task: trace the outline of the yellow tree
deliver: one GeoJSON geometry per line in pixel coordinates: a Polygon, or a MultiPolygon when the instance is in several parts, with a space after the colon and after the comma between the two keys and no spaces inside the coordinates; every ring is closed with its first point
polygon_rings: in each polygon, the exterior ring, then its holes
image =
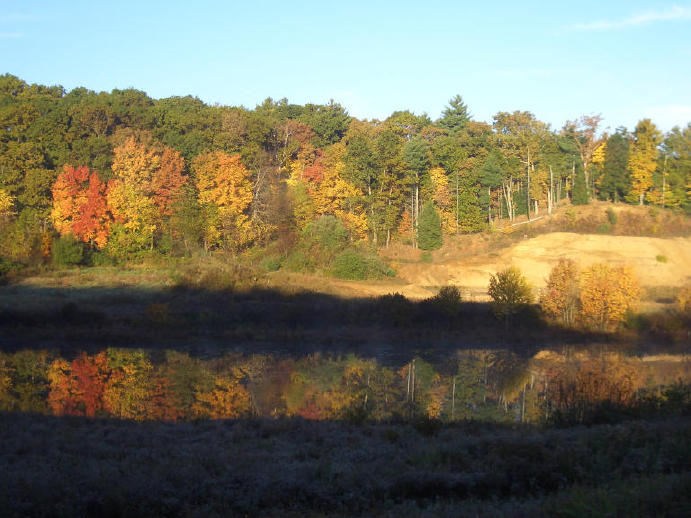
{"type": "Polygon", "coordinates": [[[172,204],[180,193],[185,180],[183,174],[184,162],[179,153],[159,143],[153,142],[147,134],[128,137],[121,145],[115,147],[112,168],[115,177],[108,184],[108,205],[116,222],[121,224],[124,231],[120,237],[121,245],[136,249],[153,246],[154,234],[162,225],[163,217],[168,216],[172,213],[172,204]]]}
{"type": "Polygon", "coordinates": [[[248,211],[253,200],[252,185],[250,179],[250,171],[242,164],[240,154],[229,155],[219,150],[198,155],[191,166],[197,178],[198,200],[204,211],[204,239],[206,248],[224,244],[236,249],[248,243],[251,239],[248,211]]]}
{"type": "Polygon", "coordinates": [[[544,312],[552,317],[561,319],[566,326],[573,325],[579,300],[579,269],[577,265],[573,260],[561,258],[558,263],[551,271],[546,286],[541,294],[540,300],[540,304],[544,312]]]}
{"type": "Polygon", "coordinates": [[[0,218],[4,218],[13,214],[14,214],[13,209],[15,200],[5,189],[0,189],[0,218]]]}
{"type": "Polygon", "coordinates": [[[533,302],[532,288],[526,279],[517,267],[511,266],[490,276],[490,280],[488,288],[488,294],[492,300],[493,311],[498,318],[504,318],[506,330],[508,330],[512,316],[533,302]]]}
{"type": "Polygon", "coordinates": [[[449,179],[444,169],[440,167],[431,168],[429,172],[432,188],[432,198],[440,216],[444,233],[453,233],[456,229],[456,219],[454,213],[454,202],[449,184],[449,179]]]}
{"type": "Polygon", "coordinates": [[[591,160],[593,167],[592,177],[594,178],[594,184],[599,187],[602,178],[602,172],[604,165],[607,145],[607,139],[605,134],[602,138],[602,141],[594,151],[591,160]]]}
{"type": "Polygon", "coordinates": [[[634,132],[634,138],[629,157],[628,165],[631,177],[631,188],[627,200],[633,203],[637,201],[642,205],[648,192],[653,188],[653,174],[657,166],[658,146],[662,141],[662,134],[652,122],[650,119],[644,119],[638,123],[634,132]]]}
{"type": "Polygon", "coordinates": [[[580,301],[581,307],[580,318],[586,325],[603,331],[612,329],[625,320],[627,312],[635,308],[640,296],[641,291],[632,269],[626,266],[612,267],[606,264],[601,263],[592,265],[581,273],[581,282],[580,301]]]}
{"type": "Polygon", "coordinates": [[[323,176],[320,182],[313,184],[310,193],[313,199],[314,211],[316,216],[327,215],[333,215],[342,220],[345,226],[359,238],[366,238],[368,228],[367,221],[367,216],[359,200],[363,199],[363,192],[343,177],[345,167],[345,144],[339,142],[325,150],[323,164],[323,176]]]}

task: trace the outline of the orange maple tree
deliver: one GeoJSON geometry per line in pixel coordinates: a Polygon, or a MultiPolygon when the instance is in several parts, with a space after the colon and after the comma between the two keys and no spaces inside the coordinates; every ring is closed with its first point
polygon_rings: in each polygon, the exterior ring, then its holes
{"type": "Polygon", "coordinates": [[[108,238],[111,220],[106,199],[107,185],[99,179],[97,172],[90,172],[88,167],[84,166],[75,167],[65,164],[63,171],[56,180],[52,188],[53,200],[53,208],[51,214],[55,227],[61,235],[71,234],[83,241],[101,248],[106,244],[108,238]]]}

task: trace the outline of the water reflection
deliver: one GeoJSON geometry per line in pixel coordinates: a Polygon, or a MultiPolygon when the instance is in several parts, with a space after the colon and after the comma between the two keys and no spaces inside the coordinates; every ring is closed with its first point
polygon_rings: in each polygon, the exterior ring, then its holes
{"type": "Polygon", "coordinates": [[[110,348],[94,354],[82,353],[68,359],[46,350],[26,350],[13,353],[0,353],[0,410],[124,419],[169,421],[258,417],[302,417],[308,419],[384,420],[429,418],[447,421],[475,419],[491,421],[541,423],[563,414],[582,423],[592,411],[606,404],[622,408],[664,404],[670,387],[683,391],[688,399],[689,357],[683,356],[632,357],[603,350],[582,352],[565,349],[559,352],[542,351],[528,358],[503,349],[461,350],[447,357],[431,359],[417,356],[391,366],[372,358],[317,353],[296,358],[264,354],[234,354],[203,360],[181,352],[110,348]]]}

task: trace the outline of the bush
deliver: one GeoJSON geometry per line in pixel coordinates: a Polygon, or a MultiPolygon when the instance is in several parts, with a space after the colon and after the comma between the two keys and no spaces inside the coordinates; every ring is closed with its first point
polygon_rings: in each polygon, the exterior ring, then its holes
{"type": "Polygon", "coordinates": [[[425,251],[420,254],[420,262],[426,263],[430,263],[433,261],[433,257],[430,251],[425,251]]]}
{"type": "Polygon", "coordinates": [[[89,259],[89,264],[96,267],[103,266],[112,266],[116,265],[117,261],[115,259],[104,252],[100,251],[92,253],[89,259]]]}
{"type": "Polygon", "coordinates": [[[667,257],[663,255],[657,255],[656,258],[657,262],[663,263],[667,263],[668,261],[667,257]]]}
{"type": "Polygon", "coordinates": [[[612,226],[616,225],[618,221],[618,217],[615,211],[614,211],[612,207],[609,207],[606,212],[608,221],[612,226]]]}
{"type": "Polygon", "coordinates": [[[331,270],[331,274],[335,277],[343,279],[354,280],[362,280],[370,278],[381,278],[387,276],[393,276],[394,272],[376,256],[366,255],[351,249],[346,249],[335,257],[331,270]]]}
{"type": "Polygon", "coordinates": [[[267,256],[262,259],[258,265],[267,271],[272,272],[279,270],[282,264],[282,257],[275,255],[267,256]]]}
{"type": "Polygon", "coordinates": [[[66,235],[59,238],[53,242],[52,255],[52,263],[58,266],[72,266],[80,264],[84,257],[84,253],[83,244],[70,235],[66,235]]]}
{"type": "Polygon", "coordinates": [[[462,300],[460,292],[456,286],[444,286],[439,291],[437,295],[432,300],[432,301],[439,312],[448,317],[452,317],[460,313],[462,300]]]}
{"type": "Polygon", "coordinates": [[[597,233],[602,234],[607,234],[611,233],[611,224],[607,222],[603,222],[605,223],[600,224],[597,229],[597,233]]]}
{"type": "Polygon", "coordinates": [[[348,242],[348,232],[340,219],[335,216],[325,215],[316,220],[308,225],[303,232],[302,237],[303,244],[310,248],[318,247],[322,253],[331,258],[338,251],[346,246],[348,242]]]}
{"type": "Polygon", "coordinates": [[[288,255],[285,262],[285,266],[290,270],[296,272],[313,271],[313,266],[311,262],[303,251],[297,250],[288,255]]]}

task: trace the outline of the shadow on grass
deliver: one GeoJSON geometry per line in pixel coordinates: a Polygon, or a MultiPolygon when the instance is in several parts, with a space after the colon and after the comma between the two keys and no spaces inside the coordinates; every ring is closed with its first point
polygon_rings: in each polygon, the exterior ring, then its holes
{"type": "Polygon", "coordinates": [[[155,288],[111,287],[107,288],[37,287],[16,285],[3,288],[0,294],[0,346],[7,351],[23,348],[52,348],[66,354],[82,350],[97,350],[107,346],[175,349],[206,356],[229,351],[286,354],[304,354],[319,352],[364,354],[382,359],[391,355],[408,357],[421,351],[438,351],[442,354],[461,348],[509,347],[518,352],[532,353],[544,347],[612,341],[612,336],[554,327],[540,319],[538,307],[528,307],[514,316],[508,333],[492,313],[490,304],[474,302],[451,302],[434,298],[421,301],[411,301],[398,294],[369,298],[352,299],[311,292],[287,294],[277,290],[253,289],[241,291],[188,289],[183,287],[155,288]]]}
{"type": "Polygon", "coordinates": [[[5,516],[191,516],[328,515],[351,516],[382,514],[393,516],[541,516],[607,515],[649,515],[682,516],[689,505],[691,452],[688,448],[689,419],[681,419],[555,430],[527,427],[511,428],[485,423],[460,423],[440,427],[432,436],[407,423],[369,423],[361,425],[330,421],[316,422],[299,419],[220,421],[175,424],[0,414],[0,488],[5,516]]]}

